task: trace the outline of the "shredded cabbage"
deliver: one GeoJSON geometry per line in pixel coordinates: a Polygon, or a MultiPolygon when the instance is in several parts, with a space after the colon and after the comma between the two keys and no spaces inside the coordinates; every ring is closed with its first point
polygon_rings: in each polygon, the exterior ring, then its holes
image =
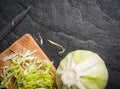
{"type": "Polygon", "coordinates": [[[107,85],[108,77],[108,72],[106,66],[104,62],[97,54],[90,51],[84,50],[78,50],[68,53],[68,55],[64,58],[63,59],[58,66],[56,73],[56,83],[58,87],[58,89],[105,89],[106,83],[107,85]]]}
{"type": "Polygon", "coordinates": [[[61,49],[62,50],[57,53],[61,54],[65,52],[65,48],[61,45],[52,41],[53,40],[48,40],[48,42],[50,42],[52,44],[57,46],[61,48],[61,49]]]}
{"type": "Polygon", "coordinates": [[[40,36],[38,36],[40,39],[40,44],[43,45],[43,39],[41,35],[40,34],[40,33],[37,34],[40,36]]]}
{"type": "Polygon", "coordinates": [[[35,51],[32,51],[32,52],[28,50],[29,51],[25,51],[18,53],[13,54],[8,56],[4,58],[4,61],[10,60],[11,62],[11,64],[7,66],[3,67],[3,75],[2,73],[3,79],[1,83],[0,88],[0,89],[3,88],[8,88],[9,84],[11,80],[12,79],[16,80],[14,82],[15,89],[53,89],[54,79],[54,74],[51,72],[52,66],[53,63],[47,60],[42,60],[32,55],[35,51]]]}

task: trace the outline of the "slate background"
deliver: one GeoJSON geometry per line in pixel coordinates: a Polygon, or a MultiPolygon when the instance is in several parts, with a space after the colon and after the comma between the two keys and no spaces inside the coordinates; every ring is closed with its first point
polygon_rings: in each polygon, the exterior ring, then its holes
{"type": "Polygon", "coordinates": [[[29,6],[31,7],[31,9],[27,16],[24,19],[12,32],[7,35],[4,40],[0,42],[0,52],[4,51],[7,48],[20,37],[26,33],[30,33],[32,35],[39,45],[44,51],[49,58],[53,61],[56,69],[60,61],[67,53],[77,49],[83,49],[90,50],[97,53],[102,57],[105,62],[109,72],[109,80],[106,89],[120,89],[120,36],[120,0],[0,0],[0,29],[1,29],[6,25],[19,13],[29,6]],[[61,54],[57,54],[60,50],[61,49],[55,46],[54,46],[47,41],[48,39],[52,40],[64,46],[66,49],[65,53],[61,54]],[[40,43],[39,32],[44,40],[44,44],[40,46],[40,43]]]}

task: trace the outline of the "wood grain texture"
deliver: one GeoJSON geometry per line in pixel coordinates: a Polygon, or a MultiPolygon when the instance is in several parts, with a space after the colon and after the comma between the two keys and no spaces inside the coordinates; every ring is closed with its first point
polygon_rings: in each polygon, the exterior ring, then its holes
{"type": "MultiPolygon", "coordinates": [[[[43,51],[38,45],[31,35],[30,34],[26,34],[24,35],[15,42],[7,49],[0,54],[0,74],[1,76],[2,71],[2,67],[10,64],[10,62],[11,61],[3,62],[3,58],[8,55],[14,53],[10,51],[12,50],[16,52],[20,52],[22,50],[29,50],[34,51],[32,50],[37,50],[37,52],[33,55],[39,57],[41,59],[45,60],[49,60],[49,59],[43,51]]],[[[13,86],[13,84],[12,81],[8,89],[14,89],[13,86]]],[[[55,75],[56,69],[53,64],[53,66],[52,71],[55,75]]],[[[0,76],[0,80],[2,80],[2,77],[0,76]]]]}

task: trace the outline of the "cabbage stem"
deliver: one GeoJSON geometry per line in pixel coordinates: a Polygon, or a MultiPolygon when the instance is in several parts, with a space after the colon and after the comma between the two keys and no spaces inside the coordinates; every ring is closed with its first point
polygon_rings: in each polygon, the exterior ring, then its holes
{"type": "Polygon", "coordinates": [[[65,85],[70,85],[75,84],[76,81],[77,83],[77,71],[76,73],[75,69],[71,68],[73,69],[68,69],[65,71],[64,72],[61,77],[61,79],[65,85]]]}

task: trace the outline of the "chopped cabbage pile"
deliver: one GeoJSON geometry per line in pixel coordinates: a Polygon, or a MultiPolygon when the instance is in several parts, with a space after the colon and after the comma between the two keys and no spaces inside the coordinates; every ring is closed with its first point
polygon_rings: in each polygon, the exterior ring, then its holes
{"type": "Polygon", "coordinates": [[[9,86],[9,84],[11,80],[12,79],[16,80],[14,81],[14,85],[15,89],[53,89],[52,86],[53,88],[54,80],[54,74],[51,72],[52,66],[53,63],[47,60],[42,60],[32,55],[35,51],[23,51],[23,52],[12,54],[4,58],[4,61],[8,61],[9,59],[11,61],[10,65],[6,66],[3,67],[3,73],[2,75],[3,79],[0,85],[0,89],[3,88],[8,88],[9,86]]]}

